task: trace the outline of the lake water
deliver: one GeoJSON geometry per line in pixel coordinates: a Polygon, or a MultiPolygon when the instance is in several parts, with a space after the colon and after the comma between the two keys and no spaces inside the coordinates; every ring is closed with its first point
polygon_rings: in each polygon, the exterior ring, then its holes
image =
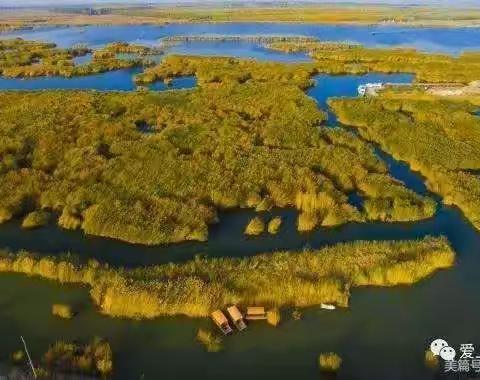
{"type": "Polygon", "coordinates": [[[93,58],[93,54],[91,53],[87,53],[86,55],[74,57],[73,60],[74,64],[77,65],[87,64],[91,62],[93,58]]]}
{"type": "MultiPolygon", "coordinates": [[[[317,358],[322,351],[337,351],[345,360],[338,378],[361,380],[423,380],[444,377],[424,368],[424,350],[433,338],[444,337],[454,348],[463,343],[480,343],[480,307],[477,302],[480,285],[478,270],[480,263],[480,235],[456,208],[442,206],[440,202],[434,218],[412,223],[351,223],[335,228],[321,228],[309,234],[299,234],[295,228],[296,210],[275,210],[263,216],[283,215],[284,221],[279,235],[248,238],[243,235],[243,228],[254,213],[248,209],[220,214],[220,223],[211,227],[209,242],[203,243],[187,243],[165,247],[145,247],[102,238],[88,237],[77,231],[63,231],[52,225],[32,231],[22,231],[17,220],[0,226],[0,247],[22,248],[53,254],[70,251],[84,258],[93,257],[113,265],[135,266],[172,261],[183,261],[200,254],[211,256],[246,256],[279,249],[317,248],[333,243],[363,239],[409,239],[432,235],[446,235],[457,253],[457,264],[453,269],[437,273],[430,278],[410,287],[354,289],[349,309],[330,312],[316,308],[305,310],[301,321],[294,321],[285,309],[283,322],[276,330],[263,323],[252,323],[246,332],[224,339],[225,351],[217,354],[206,353],[193,339],[199,326],[211,327],[209,320],[181,318],[162,318],[152,321],[134,321],[106,318],[97,312],[90,301],[87,289],[75,286],[61,287],[52,282],[15,275],[0,275],[0,372],[10,353],[21,348],[19,336],[24,334],[34,356],[38,357],[55,339],[79,339],[97,335],[107,338],[112,344],[115,354],[115,378],[122,379],[219,379],[227,377],[233,379],[308,379],[329,378],[318,373],[317,358]],[[71,321],[57,320],[51,314],[51,304],[60,302],[71,303],[81,312],[71,321]]],[[[102,45],[112,40],[145,41],[154,43],[165,33],[189,34],[228,32],[233,34],[274,33],[322,34],[327,39],[356,39],[368,44],[415,44],[420,48],[447,51],[454,54],[480,43],[478,29],[410,29],[373,27],[377,34],[371,34],[371,27],[348,27],[264,24],[171,25],[164,28],[147,26],[117,27],[89,27],[81,34],[79,28],[55,29],[28,34],[32,37],[54,41],[64,46],[86,41],[91,45],[102,45]]],[[[76,88],[106,90],[130,90],[134,88],[131,79],[136,70],[125,70],[79,78],[44,78],[29,80],[0,79],[0,89],[76,88]]],[[[411,75],[384,75],[370,74],[366,76],[316,76],[316,86],[307,91],[326,110],[326,100],[332,96],[355,96],[358,84],[376,81],[412,81],[411,75]]],[[[391,174],[418,193],[428,194],[422,178],[405,164],[397,161],[377,147],[376,152],[387,164],[391,174]]],[[[195,86],[194,78],[179,78],[174,88],[195,86]]],[[[361,207],[362,198],[354,193],[349,201],[361,207]]],[[[336,120],[330,112],[328,123],[333,126],[336,120]]],[[[214,51],[226,54],[221,43],[214,51]]],[[[261,48],[255,57],[267,57],[261,48]]],[[[247,48],[240,53],[250,55],[254,50],[247,48]]],[[[166,89],[158,83],[158,90],[166,89]]]]}
{"type": "MultiPolygon", "coordinates": [[[[99,47],[111,42],[120,41],[134,42],[153,46],[158,44],[159,39],[167,36],[190,35],[228,35],[232,36],[270,35],[311,36],[328,41],[345,41],[358,43],[368,46],[385,47],[389,46],[414,47],[421,50],[458,54],[465,50],[476,49],[480,48],[480,28],[427,28],[392,26],[375,26],[296,24],[266,23],[229,23],[207,24],[172,24],[163,26],[145,25],[111,26],[102,26],[47,28],[30,31],[22,31],[0,35],[2,38],[21,37],[27,39],[35,39],[54,42],[63,47],[69,47],[75,44],[85,44],[91,47],[99,47]]],[[[221,42],[205,43],[186,43],[173,47],[170,51],[194,54],[212,54],[212,48],[214,54],[250,56],[257,58],[273,59],[271,57],[283,58],[287,60],[298,59],[297,56],[287,56],[277,53],[273,54],[261,48],[255,43],[241,43],[221,42]],[[240,48],[232,51],[232,45],[240,48]]]]}
{"type": "MultiPolygon", "coordinates": [[[[31,90],[54,89],[77,89],[84,90],[89,89],[103,91],[131,91],[136,89],[137,87],[132,78],[142,70],[138,68],[119,70],[92,75],[68,78],[62,77],[42,77],[22,79],[20,78],[10,78],[0,77],[0,90],[31,90]]],[[[172,89],[179,89],[192,88],[196,86],[196,78],[192,76],[182,77],[173,79],[170,85],[166,85],[163,81],[159,81],[147,86],[150,90],[161,91],[172,89]]]]}
{"type": "Polygon", "coordinates": [[[370,73],[363,75],[336,75],[321,74],[314,76],[315,86],[308,89],[307,94],[316,100],[320,108],[327,111],[327,124],[334,127],[337,123],[337,119],[335,115],[329,108],[327,104],[328,99],[334,97],[354,97],[358,95],[358,86],[363,84],[370,83],[412,83],[415,77],[410,74],[391,74],[370,73]]]}

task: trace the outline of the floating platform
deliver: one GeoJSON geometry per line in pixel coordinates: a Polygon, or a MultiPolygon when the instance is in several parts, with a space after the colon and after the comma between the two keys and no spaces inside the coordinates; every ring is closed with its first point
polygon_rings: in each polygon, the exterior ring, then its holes
{"type": "Polygon", "coordinates": [[[247,307],[247,312],[245,318],[247,320],[260,320],[267,319],[267,315],[264,307],[247,307]]]}

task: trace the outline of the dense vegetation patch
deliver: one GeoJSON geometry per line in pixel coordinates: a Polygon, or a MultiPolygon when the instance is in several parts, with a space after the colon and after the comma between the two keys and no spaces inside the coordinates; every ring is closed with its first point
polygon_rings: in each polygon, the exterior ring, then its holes
{"type": "Polygon", "coordinates": [[[306,88],[311,85],[311,77],[315,72],[313,65],[309,64],[285,64],[273,62],[259,62],[252,60],[218,57],[177,56],[173,55],[167,57],[162,63],[156,66],[148,68],[142,73],[138,74],[135,79],[137,83],[150,83],[159,80],[167,80],[178,76],[197,75],[200,84],[205,83],[214,84],[229,83],[266,82],[275,82],[278,84],[297,86],[302,88],[306,88]]]}
{"type": "Polygon", "coordinates": [[[472,97],[461,99],[441,98],[430,96],[418,91],[394,91],[384,93],[381,97],[352,99],[331,99],[330,104],[341,122],[357,127],[364,138],[379,143],[384,150],[389,152],[397,159],[408,162],[412,168],[426,177],[428,187],[442,196],[445,203],[457,205],[476,228],[480,228],[480,179],[478,175],[480,168],[480,118],[474,114],[480,103],[480,99],[472,97]]]}
{"type": "Polygon", "coordinates": [[[44,355],[42,359],[42,365],[36,369],[39,378],[45,379],[54,378],[57,376],[75,373],[81,375],[91,375],[101,377],[108,375],[113,371],[113,357],[111,348],[108,342],[99,338],[95,338],[90,342],[86,344],[81,344],[73,342],[69,342],[59,341],[52,345],[44,355]]]}
{"type": "Polygon", "coordinates": [[[337,354],[333,352],[327,352],[329,353],[324,353],[320,354],[318,362],[319,362],[319,366],[322,371],[327,372],[336,372],[340,369],[342,362],[342,361],[341,357],[337,354]]]}
{"type": "Polygon", "coordinates": [[[66,319],[70,319],[74,317],[74,312],[71,306],[67,304],[53,304],[52,307],[52,314],[60,318],[66,319]]]}
{"type": "Polygon", "coordinates": [[[347,306],[351,288],[365,285],[386,286],[415,283],[439,269],[449,267],[454,264],[455,255],[446,239],[428,237],[421,240],[410,241],[370,242],[361,241],[333,246],[314,251],[269,253],[246,258],[200,258],[181,264],[171,264],[134,269],[116,269],[93,262],[79,266],[67,258],[39,257],[23,252],[15,254],[3,250],[0,260],[0,272],[13,272],[39,276],[64,283],[76,283],[89,285],[92,298],[102,313],[115,317],[152,318],[164,315],[176,315],[181,314],[194,317],[206,317],[213,310],[230,304],[304,307],[328,303],[347,306]]]}
{"type": "Polygon", "coordinates": [[[453,57],[449,55],[424,53],[411,49],[400,48],[394,49],[367,48],[360,45],[305,41],[287,42],[274,42],[267,45],[271,49],[287,52],[307,52],[315,61],[314,67],[316,71],[324,73],[339,74],[362,74],[370,72],[401,73],[414,73],[418,82],[440,83],[451,82],[467,84],[480,78],[480,54],[476,52],[466,52],[457,57],[453,57]]]}
{"type": "MultiPolygon", "coordinates": [[[[66,379],[105,379],[112,373],[113,367],[113,355],[109,342],[97,337],[91,340],[87,343],[76,342],[58,341],[51,345],[45,353],[39,358],[33,358],[34,366],[36,375],[35,378],[42,379],[55,379],[59,378],[66,379]]],[[[14,366],[10,372],[6,377],[14,379],[29,379],[33,377],[30,365],[28,363],[25,351],[20,350],[12,353],[12,361],[14,366]]]]}
{"type": "Polygon", "coordinates": [[[419,196],[388,175],[386,165],[377,158],[370,146],[348,132],[319,127],[326,116],[302,90],[308,83],[311,72],[296,65],[281,65],[221,58],[170,57],[155,71],[167,75],[196,74],[201,87],[189,91],[109,93],[70,91],[0,92],[0,222],[41,209],[59,214],[58,224],[65,228],[81,228],[89,234],[111,237],[137,243],[154,244],[208,239],[208,224],[215,222],[217,211],[224,208],[251,207],[260,210],[272,207],[295,207],[309,218],[308,229],[364,220],[407,221],[430,217],[436,211],[433,200],[419,196]],[[361,211],[349,204],[347,194],[357,190],[365,199],[365,209],[361,211]],[[148,125],[150,133],[143,133],[139,125],[148,125]]]}
{"type": "Polygon", "coordinates": [[[101,49],[93,51],[84,47],[64,49],[58,48],[55,44],[17,39],[11,40],[0,40],[0,75],[7,77],[29,77],[50,76],[54,75],[68,77],[87,75],[120,69],[133,67],[144,63],[142,57],[146,57],[154,51],[145,47],[123,43],[112,43],[101,49]],[[92,54],[91,62],[75,66],[74,58],[87,55],[92,54]],[[128,53],[135,55],[129,59],[120,59],[117,55],[128,53]]]}

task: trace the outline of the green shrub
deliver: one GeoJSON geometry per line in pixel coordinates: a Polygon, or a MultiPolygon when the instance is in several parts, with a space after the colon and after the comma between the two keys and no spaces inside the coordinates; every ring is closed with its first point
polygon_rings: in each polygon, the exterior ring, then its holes
{"type": "Polygon", "coordinates": [[[71,306],[66,304],[53,304],[52,307],[52,314],[58,317],[65,319],[69,319],[73,318],[74,314],[73,310],[71,306]]]}
{"type": "Polygon", "coordinates": [[[74,214],[67,208],[65,208],[59,218],[58,222],[59,226],[64,227],[62,228],[74,230],[79,228],[82,224],[82,221],[80,217],[74,214]]]}
{"type": "Polygon", "coordinates": [[[319,366],[322,371],[327,372],[337,372],[340,368],[342,363],[342,359],[341,358],[338,354],[331,352],[327,353],[324,353],[320,354],[319,359],[319,366]]]}
{"type": "Polygon", "coordinates": [[[41,369],[50,376],[57,371],[61,371],[65,373],[78,373],[86,375],[94,375],[107,376],[113,371],[113,354],[109,343],[99,338],[94,338],[92,341],[84,345],[81,344],[59,341],[52,345],[44,355],[43,360],[45,367],[41,369]]]}
{"type": "Polygon", "coordinates": [[[49,223],[50,217],[50,213],[49,213],[45,211],[35,211],[30,213],[23,219],[22,223],[22,227],[24,228],[28,228],[28,229],[40,227],[45,225],[49,223]]]}
{"type": "Polygon", "coordinates": [[[0,224],[5,222],[11,219],[13,216],[12,212],[10,211],[6,208],[1,208],[0,206],[0,224]]]}
{"type": "Polygon", "coordinates": [[[280,216],[278,216],[271,219],[268,224],[268,232],[271,234],[277,234],[281,226],[282,222],[282,220],[280,216]]]}
{"type": "Polygon", "coordinates": [[[250,235],[257,236],[263,233],[265,229],[265,225],[263,221],[260,217],[257,216],[252,219],[248,224],[245,229],[245,234],[250,235]]]}
{"type": "Polygon", "coordinates": [[[222,350],[223,350],[223,348],[222,339],[210,331],[205,330],[201,328],[200,328],[197,333],[197,340],[205,347],[208,352],[218,352],[222,350]]]}
{"type": "Polygon", "coordinates": [[[313,230],[318,224],[319,223],[318,216],[314,214],[307,212],[303,212],[299,214],[297,223],[297,227],[298,231],[303,232],[305,232],[313,230]]]}
{"type": "Polygon", "coordinates": [[[267,311],[267,323],[275,327],[280,323],[281,319],[281,315],[279,310],[275,308],[267,311]]]}

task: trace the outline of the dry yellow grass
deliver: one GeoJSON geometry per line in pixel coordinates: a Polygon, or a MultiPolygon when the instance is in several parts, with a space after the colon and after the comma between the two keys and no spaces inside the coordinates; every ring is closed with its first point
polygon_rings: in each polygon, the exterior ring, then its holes
{"type": "Polygon", "coordinates": [[[115,269],[92,262],[82,265],[75,265],[69,260],[52,257],[40,258],[24,252],[16,255],[4,250],[0,256],[0,272],[12,272],[38,276],[64,283],[77,283],[89,286],[92,299],[103,313],[115,317],[142,318],[153,318],[165,315],[185,315],[195,317],[206,317],[214,310],[232,304],[259,304],[274,308],[289,306],[300,308],[328,303],[344,306],[348,305],[351,288],[361,286],[390,286],[412,284],[427,277],[436,271],[453,265],[456,256],[445,238],[427,238],[414,241],[374,242],[361,241],[345,244],[340,244],[315,251],[269,253],[246,258],[197,259],[189,262],[134,269],[115,269]]]}
{"type": "Polygon", "coordinates": [[[193,23],[203,22],[211,23],[220,22],[279,22],[302,23],[343,24],[370,24],[385,23],[418,26],[443,26],[452,27],[480,25],[480,11],[473,9],[452,8],[442,7],[435,8],[427,7],[395,7],[368,5],[354,6],[316,5],[314,6],[277,7],[197,7],[155,7],[147,9],[122,7],[115,9],[110,14],[96,15],[70,14],[39,10],[30,10],[3,12],[0,15],[0,31],[14,30],[18,28],[54,25],[114,25],[137,24],[193,23]]]}

